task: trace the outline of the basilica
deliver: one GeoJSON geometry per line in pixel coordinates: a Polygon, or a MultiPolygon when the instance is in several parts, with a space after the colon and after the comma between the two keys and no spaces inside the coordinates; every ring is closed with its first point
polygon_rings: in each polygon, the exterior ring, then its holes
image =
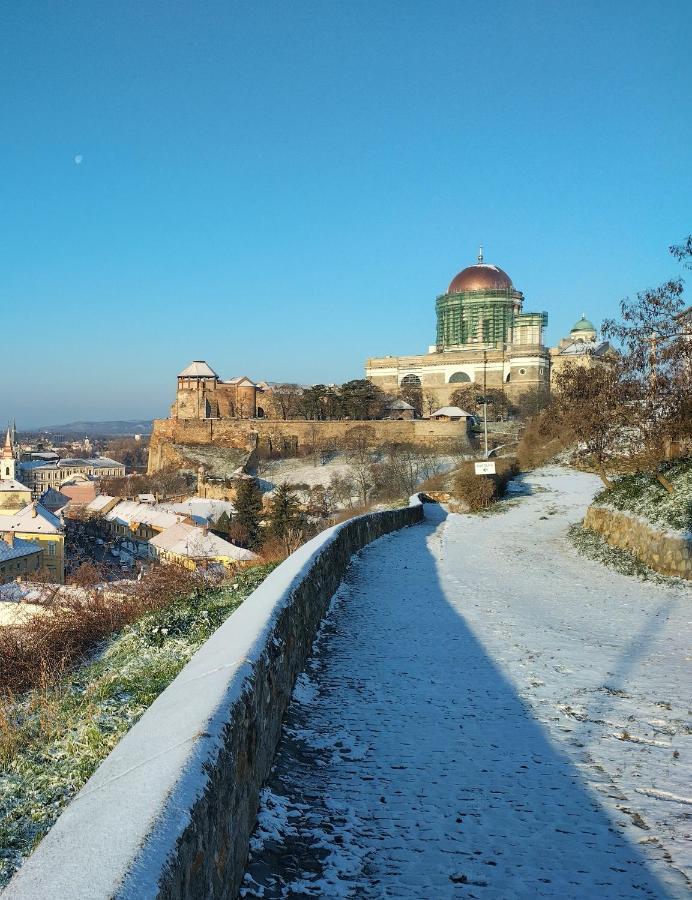
{"type": "Polygon", "coordinates": [[[396,357],[392,356],[376,357],[366,360],[365,376],[388,393],[393,393],[405,386],[419,386],[443,405],[448,402],[453,391],[468,382],[489,388],[503,388],[511,399],[515,399],[527,392],[548,391],[550,381],[550,354],[543,342],[543,331],[547,323],[547,312],[524,312],[524,297],[501,267],[484,262],[482,247],[476,264],[465,268],[452,279],[447,290],[436,299],[437,330],[436,341],[425,354],[396,357]]]}

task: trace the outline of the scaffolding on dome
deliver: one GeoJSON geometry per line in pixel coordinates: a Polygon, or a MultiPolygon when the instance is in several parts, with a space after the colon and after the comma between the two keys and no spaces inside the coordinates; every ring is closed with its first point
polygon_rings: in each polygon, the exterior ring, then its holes
{"type": "Polygon", "coordinates": [[[438,349],[455,346],[476,344],[500,346],[510,342],[515,316],[521,309],[521,296],[518,292],[505,290],[484,291],[481,297],[475,297],[472,292],[440,296],[436,302],[437,320],[437,331],[436,342],[438,349]]]}

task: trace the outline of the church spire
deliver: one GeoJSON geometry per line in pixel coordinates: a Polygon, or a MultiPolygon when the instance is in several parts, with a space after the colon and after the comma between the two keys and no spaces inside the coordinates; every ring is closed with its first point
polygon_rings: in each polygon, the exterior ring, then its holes
{"type": "Polygon", "coordinates": [[[482,245],[480,245],[477,259],[479,264],[483,264],[483,249],[482,245]]]}
{"type": "Polygon", "coordinates": [[[5,441],[3,450],[0,458],[7,459],[13,459],[14,457],[13,447],[10,427],[8,427],[5,441]]]}

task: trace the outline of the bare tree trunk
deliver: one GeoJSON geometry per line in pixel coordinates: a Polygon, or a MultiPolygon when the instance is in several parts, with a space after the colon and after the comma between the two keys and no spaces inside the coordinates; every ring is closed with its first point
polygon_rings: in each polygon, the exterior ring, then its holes
{"type": "Polygon", "coordinates": [[[598,472],[599,476],[607,489],[612,487],[612,483],[607,476],[605,469],[602,463],[598,463],[598,472]]]}
{"type": "Polygon", "coordinates": [[[668,479],[660,473],[656,473],[656,478],[661,485],[665,488],[668,493],[673,494],[675,493],[675,489],[668,479]]]}

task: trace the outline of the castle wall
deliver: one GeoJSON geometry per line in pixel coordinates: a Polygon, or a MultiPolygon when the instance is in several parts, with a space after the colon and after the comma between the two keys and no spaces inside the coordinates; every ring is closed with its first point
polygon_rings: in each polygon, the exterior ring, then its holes
{"type": "Polygon", "coordinates": [[[347,432],[358,425],[371,428],[373,447],[389,443],[408,443],[450,451],[470,446],[469,436],[464,423],[421,420],[321,421],[261,419],[215,420],[167,419],[154,421],[149,454],[149,474],[154,473],[175,460],[175,452],[171,445],[209,445],[240,449],[253,449],[256,445],[278,448],[289,446],[297,449],[343,442],[347,432]]]}

